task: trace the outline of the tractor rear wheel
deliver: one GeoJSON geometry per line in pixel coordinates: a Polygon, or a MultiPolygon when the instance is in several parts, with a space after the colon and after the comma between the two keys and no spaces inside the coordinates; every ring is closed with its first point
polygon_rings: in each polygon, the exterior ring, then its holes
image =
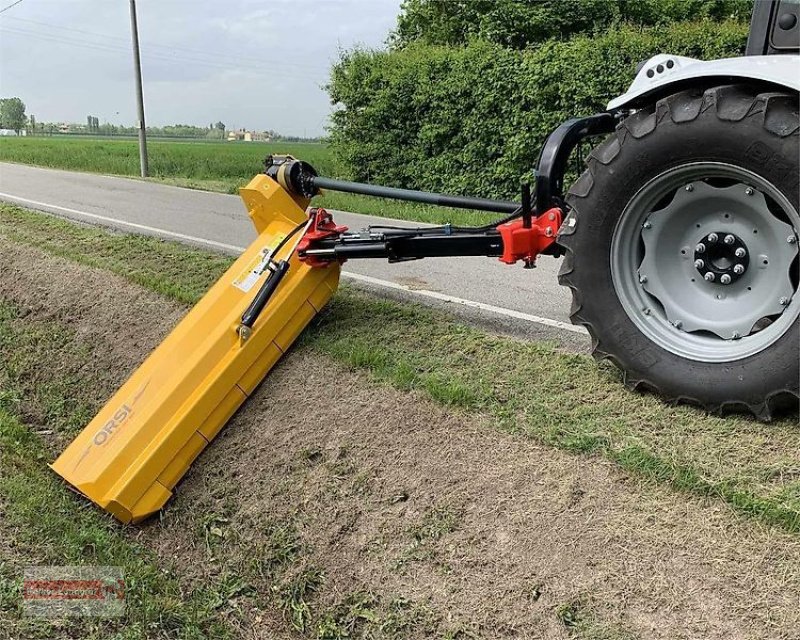
{"type": "Polygon", "coordinates": [[[558,238],[566,253],[558,280],[573,291],[572,322],[586,327],[592,336],[594,357],[611,359],[623,372],[628,386],[651,389],[671,401],[697,404],[712,412],[747,411],[766,421],[778,410],[797,406],[800,393],[800,297],[798,293],[798,233],[800,229],[798,96],[792,93],[759,91],[743,84],[679,92],[629,116],[588,158],[586,170],[566,196],[569,212],[558,238]]]}

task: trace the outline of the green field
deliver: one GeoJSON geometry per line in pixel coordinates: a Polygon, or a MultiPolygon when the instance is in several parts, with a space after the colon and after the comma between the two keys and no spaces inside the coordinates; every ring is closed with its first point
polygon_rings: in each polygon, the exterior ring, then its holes
{"type": "MultiPolygon", "coordinates": [[[[270,154],[289,154],[312,164],[322,176],[344,177],[330,147],[322,143],[296,143],[282,142],[266,143],[186,141],[152,141],[148,143],[150,179],[180,186],[234,194],[255,174],[263,170],[263,159],[270,154]]],[[[0,161],[20,163],[52,168],[135,177],[139,175],[138,143],[133,140],[51,137],[2,137],[0,141],[0,161]]],[[[319,204],[328,208],[438,224],[449,222],[461,225],[484,224],[494,219],[495,215],[372,198],[342,193],[328,193],[319,199],[319,204]]]]}

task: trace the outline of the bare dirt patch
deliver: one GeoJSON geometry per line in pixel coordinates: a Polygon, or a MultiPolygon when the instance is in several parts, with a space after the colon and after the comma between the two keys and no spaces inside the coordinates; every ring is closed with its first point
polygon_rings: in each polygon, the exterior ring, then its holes
{"type": "MultiPolygon", "coordinates": [[[[385,388],[304,348],[285,359],[194,466],[160,519],[129,532],[177,564],[186,586],[237,579],[256,594],[245,598],[246,588],[231,588],[231,599],[241,602],[233,621],[248,638],[285,635],[289,621],[313,634],[324,617],[352,620],[355,631],[371,624],[369,615],[331,617],[330,613],[358,607],[383,616],[398,610],[395,626],[375,633],[403,637],[466,633],[493,638],[625,637],[625,633],[646,638],[791,638],[800,626],[800,539],[733,514],[726,505],[639,483],[599,458],[571,455],[541,446],[528,438],[498,432],[485,416],[448,412],[419,395],[385,388]],[[288,603],[308,607],[307,619],[297,618],[288,603]],[[313,585],[293,600],[288,594],[300,583],[313,585]]],[[[101,402],[173,326],[186,309],[115,277],[0,240],[0,297],[19,307],[25,316],[14,322],[52,321],[69,327],[87,351],[52,352],[48,364],[49,376],[76,371],[93,404],[101,402]]]]}

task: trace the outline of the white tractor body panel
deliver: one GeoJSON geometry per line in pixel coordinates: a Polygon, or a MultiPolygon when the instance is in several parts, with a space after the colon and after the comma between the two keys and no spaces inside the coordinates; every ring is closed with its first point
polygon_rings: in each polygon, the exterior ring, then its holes
{"type": "Polygon", "coordinates": [[[686,57],[664,54],[659,54],[650,59],[644,64],[626,93],[608,102],[608,110],[623,108],[639,98],[673,84],[701,78],[729,78],[770,82],[800,92],[800,55],[748,56],[707,61],[703,61],[686,57]]]}

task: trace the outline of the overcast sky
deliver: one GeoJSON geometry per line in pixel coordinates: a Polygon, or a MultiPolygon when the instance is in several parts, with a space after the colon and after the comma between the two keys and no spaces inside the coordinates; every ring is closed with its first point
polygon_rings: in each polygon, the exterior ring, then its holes
{"type": "MultiPolygon", "coordinates": [[[[323,87],[339,50],[359,45],[381,47],[394,24],[401,0],[137,0],[147,123],[155,126],[182,123],[206,126],[221,119],[229,128],[272,129],[287,135],[322,135],[331,107],[323,87]]],[[[128,0],[25,0],[0,15],[0,97],[19,96],[38,121],[84,122],[90,113],[106,123],[133,125],[136,119],[128,0]]],[[[0,8],[10,5],[14,0],[0,0],[0,8]]]]}

